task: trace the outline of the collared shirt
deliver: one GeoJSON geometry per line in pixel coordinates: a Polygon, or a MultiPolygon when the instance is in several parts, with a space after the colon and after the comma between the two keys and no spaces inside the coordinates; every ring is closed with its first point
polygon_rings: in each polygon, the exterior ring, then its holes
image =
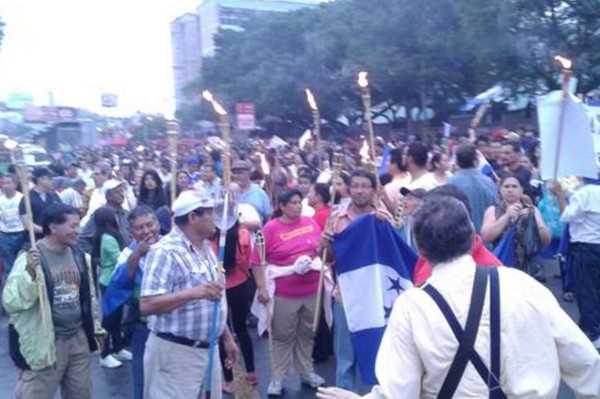
{"type": "MultiPolygon", "coordinates": [[[[331,226],[326,226],[325,231],[331,234],[337,234],[343,231],[347,227],[358,217],[363,214],[357,214],[353,211],[352,202],[350,202],[344,205],[339,205],[335,207],[332,211],[331,218],[331,226]]],[[[393,223],[393,219],[392,215],[383,208],[379,210],[384,213],[390,223],[393,223]]],[[[369,213],[375,213],[377,209],[374,205],[369,213]]]]}
{"type": "MultiPolygon", "coordinates": [[[[508,398],[553,398],[557,396],[561,378],[575,391],[576,397],[600,397],[600,356],[590,341],[562,309],[549,290],[521,271],[506,267],[498,268],[501,294],[501,367],[500,386],[508,398]]],[[[366,398],[436,398],[456,353],[459,344],[448,323],[434,301],[421,288],[411,288],[397,299],[379,350],[376,365],[376,373],[379,384],[366,398]]],[[[449,262],[436,265],[428,282],[441,293],[462,326],[466,323],[475,271],[475,262],[469,254],[449,262]]],[[[488,394],[487,386],[470,362],[455,393],[455,397],[487,398],[488,394]]],[[[486,294],[480,325],[474,347],[486,366],[490,364],[489,298],[486,294]]]]}
{"type": "MultiPolygon", "coordinates": [[[[54,204],[60,204],[61,202],[60,197],[53,191],[46,194],[40,194],[36,189],[30,189],[30,196],[32,215],[33,222],[35,225],[42,226],[44,216],[44,212],[47,207],[54,204]]],[[[25,203],[24,199],[22,199],[19,206],[19,214],[22,216],[26,214],[25,203]]],[[[43,238],[44,235],[40,233],[35,235],[37,239],[43,238]]]]}
{"type": "Polygon", "coordinates": [[[561,221],[569,224],[569,230],[571,237],[571,242],[595,244],[600,244],[600,186],[588,184],[582,187],[571,197],[569,203],[562,214],[561,221]]]}
{"type": "MultiPolygon", "coordinates": [[[[203,245],[204,256],[194,248],[191,242],[179,228],[175,228],[150,249],[147,256],[141,290],[141,297],[170,294],[201,285],[217,279],[217,260],[207,241],[203,245]]],[[[168,313],[148,315],[148,328],[155,333],[170,333],[179,337],[201,341],[208,341],[214,302],[207,300],[193,300],[168,313]]],[[[224,329],[227,317],[227,304],[224,295],[220,302],[217,330],[219,336],[224,329]]]]}
{"type": "Polygon", "coordinates": [[[252,183],[248,189],[248,190],[241,194],[239,200],[240,203],[245,203],[253,206],[259,214],[261,218],[261,223],[264,223],[265,219],[271,216],[272,210],[269,198],[265,192],[256,184],[252,183]]]}
{"type": "Polygon", "coordinates": [[[204,181],[206,180],[201,180],[201,183],[207,194],[210,198],[216,199],[216,197],[219,191],[219,188],[221,184],[221,180],[219,177],[215,177],[212,182],[204,181]]]}
{"type": "Polygon", "coordinates": [[[497,187],[491,179],[475,168],[457,170],[455,175],[449,179],[448,184],[460,188],[468,198],[471,218],[475,227],[476,232],[479,233],[483,222],[483,217],[486,210],[491,206],[498,204],[499,198],[497,187]]]}

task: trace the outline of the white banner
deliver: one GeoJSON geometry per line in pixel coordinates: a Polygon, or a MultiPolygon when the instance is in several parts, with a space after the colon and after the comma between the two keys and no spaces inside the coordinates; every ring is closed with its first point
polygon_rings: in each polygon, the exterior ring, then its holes
{"type": "Polygon", "coordinates": [[[538,97],[537,102],[542,154],[541,159],[541,173],[544,180],[560,177],[579,176],[593,178],[597,178],[598,174],[592,129],[592,121],[590,116],[586,111],[584,104],[576,97],[570,94],[563,104],[562,91],[555,91],[546,95],[538,97]],[[564,119],[562,125],[562,136],[559,140],[561,111],[564,105],[564,119]],[[558,156],[556,150],[560,140],[558,156]],[[557,170],[557,176],[553,176],[557,170]]]}

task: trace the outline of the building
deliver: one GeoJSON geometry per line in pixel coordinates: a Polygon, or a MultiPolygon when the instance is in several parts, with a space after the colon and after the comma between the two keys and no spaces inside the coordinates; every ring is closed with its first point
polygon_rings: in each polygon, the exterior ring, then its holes
{"type": "Polygon", "coordinates": [[[202,54],[203,57],[209,57],[214,55],[215,51],[215,47],[213,37],[218,32],[219,28],[241,30],[244,22],[253,17],[279,12],[288,12],[308,7],[315,7],[325,0],[203,0],[196,10],[200,21],[200,35],[202,54]]]}
{"type": "Polygon", "coordinates": [[[171,36],[174,86],[175,90],[175,98],[176,108],[179,109],[187,103],[187,98],[184,94],[184,88],[191,82],[198,77],[201,66],[201,48],[199,22],[198,14],[190,13],[186,13],[171,22],[171,36]]]}
{"type": "Polygon", "coordinates": [[[196,78],[200,70],[202,57],[212,57],[215,53],[215,46],[213,38],[220,28],[228,29],[241,30],[244,22],[253,17],[279,12],[288,12],[308,7],[316,7],[318,4],[329,0],[201,0],[196,14],[184,14],[171,23],[171,30],[176,106],[178,110],[187,102],[182,89],[196,78]]]}

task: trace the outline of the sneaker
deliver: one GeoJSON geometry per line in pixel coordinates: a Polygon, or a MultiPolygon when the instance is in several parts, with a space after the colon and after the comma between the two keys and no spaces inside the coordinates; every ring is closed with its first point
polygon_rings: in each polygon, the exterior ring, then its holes
{"type": "Polygon", "coordinates": [[[120,367],[124,364],[118,360],[112,355],[109,355],[103,358],[100,358],[100,366],[103,367],[112,369],[120,367]]]}
{"type": "Polygon", "coordinates": [[[283,389],[282,382],[280,381],[272,380],[269,384],[267,390],[267,395],[270,396],[282,396],[283,394],[283,389]]]}
{"type": "Polygon", "coordinates": [[[575,298],[575,296],[573,292],[566,292],[563,294],[563,298],[565,302],[574,302],[575,298]]]}
{"type": "Polygon", "coordinates": [[[250,384],[254,386],[257,385],[257,377],[256,373],[252,372],[246,374],[246,381],[250,384]]]}
{"type": "Polygon", "coordinates": [[[317,388],[325,384],[326,381],[320,376],[314,372],[307,375],[302,375],[300,376],[301,382],[302,384],[307,385],[313,388],[317,388]]]}
{"type": "Polygon", "coordinates": [[[132,359],[132,353],[124,349],[122,349],[122,350],[114,354],[113,355],[115,359],[122,362],[127,361],[131,361],[132,359]]]}

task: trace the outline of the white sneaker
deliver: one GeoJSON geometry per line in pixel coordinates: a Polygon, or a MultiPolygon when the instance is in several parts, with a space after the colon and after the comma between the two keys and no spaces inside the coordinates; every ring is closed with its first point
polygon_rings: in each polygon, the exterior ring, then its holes
{"type": "Polygon", "coordinates": [[[314,372],[309,374],[300,376],[301,382],[302,384],[307,385],[313,388],[317,388],[325,384],[326,381],[320,376],[314,372]]]}
{"type": "Polygon", "coordinates": [[[272,380],[269,384],[267,390],[267,395],[270,396],[282,396],[283,392],[283,388],[282,383],[281,381],[272,380]]]}
{"type": "Polygon", "coordinates": [[[124,364],[111,355],[109,355],[103,358],[100,358],[100,366],[103,367],[112,369],[120,367],[124,364]]]}
{"type": "Polygon", "coordinates": [[[123,349],[117,353],[113,354],[114,358],[122,362],[127,361],[131,361],[132,359],[132,353],[124,349],[123,349]]]}

